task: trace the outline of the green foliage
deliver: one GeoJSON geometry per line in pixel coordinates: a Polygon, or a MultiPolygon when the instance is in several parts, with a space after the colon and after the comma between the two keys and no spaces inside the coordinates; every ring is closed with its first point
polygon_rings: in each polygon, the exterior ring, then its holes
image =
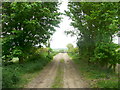
{"type": "MultiPolygon", "coordinates": [[[[47,56],[47,52],[43,52],[38,54],[34,54],[28,59],[31,59],[27,61],[29,62],[25,62],[22,64],[14,64],[6,66],[3,66],[3,71],[2,69],[3,73],[2,74],[3,76],[2,81],[3,79],[2,84],[3,84],[2,87],[5,88],[19,88],[19,84],[20,84],[22,83],[23,75],[29,73],[34,73],[41,70],[47,63],[51,61],[51,59],[46,57],[47,56]]],[[[26,78],[23,79],[26,80],[26,78]]]]}
{"type": "Polygon", "coordinates": [[[118,82],[114,80],[106,80],[108,81],[104,80],[99,81],[97,83],[98,87],[105,88],[116,88],[117,90],[118,86],[118,82]]]}
{"type": "Polygon", "coordinates": [[[67,44],[67,48],[70,49],[74,48],[74,46],[70,43],[71,44],[67,44]]]}
{"type": "Polygon", "coordinates": [[[91,62],[93,60],[93,62],[98,62],[102,65],[105,66],[103,65],[108,65],[109,64],[113,66],[115,65],[116,67],[116,65],[119,61],[120,59],[120,55],[119,50],[117,50],[119,47],[119,45],[112,43],[99,43],[101,44],[97,45],[96,49],[95,49],[93,58],[92,57],[91,62]]]}
{"type": "Polygon", "coordinates": [[[92,88],[118,88],[119,83],[118,82],[119,78],[118,80],[118,74],[114,73],[112,70],[104,69],[100,69],[102,68],[97,66],[99,65],[93,65],[95,64],[89,65],[87,64],[85,59],[87,58],[83,57],[78,57],[80,56],[76,54],[72,54],[70,55],[75,63],[75,65],[76,63],[80,71],[80,75],[89,83],[91,89],[92,88]]]}
{"type": "Polygon", "coordinates": [[[76,46],[73,50],[73,52],[78,53],[79,52],[79,48],[77,47],[76,46]]]}
{"type": "Polygon", "coordinates": [[[18,67],[15,67],[18,65],[13,65],[15,66],[10,66],[6,68],[7,67],[3,67],[3,71],[2,75],[3,75],[2,79],[3,83],[2,81],[2,87],[5,88],[10,87],[8,88],[12,87],[10,88],[14,87],[14,85],[18,83],[20,79],[20,72],[18,71],[18,67]],[[16,68],[17,68],[17,69],[16,70],[16,68]]]}
{"type": "Polygon", "coordinates": [[[59,22],[60,24],[60,19],[59,15],[62,14],[58,12],[58,7],[59,3],[53,2],[46,3],[44,2],[33,2],[35,3],[27,2],[4,2],[2,5],[2,47],[3,45],[2,53],[4,57],[4,61],[8,61],[15,56],[18,56],[20,60],[20,61],[28,57],[29,57],[29,53],[31,49],[35,47],[35,45],[38,45],[38,47],[41,47],[46,44],[48,40],[55,31],[54,27],[58,27],[59,22]]]}
{"type": "Polygon", "coordinates": [[[51,55],[54,56],[60,52],[54,50],[54,52],[52,49],[51,55]]]}
{"type": "Polygon", "coordinates": [[[14,57],[18,57],[22,55],[22,51],[18,49],[14,49],[16,50],[13,50],[13,55],[14,57]]]}
{"type": "Polygon", "coordinates": [[[70,42],[69,44],[67,44],[68,51],[71,52],[73,51],[74,47],[70,42]]]}
{"type": "Polygon", "coordinates": [[[59,52],[62,53],[66,51],[64,49],[60,49],[59,52]]]}
{"type": "Polygon", "coordinates": [[[77,45],[79,49],[80,55],[87,58],[85,59],[90,63],[91,58],[97,62],[97,59],[99,59],[98,61],[102,62],[103,63],[109,62],[111,64],[116,64],[118,61],[119,55],[115,50],[117,49],[116,46],[117,45],[111,44],[113,40],[113,35],[117,34],[120,30],[119,27],[119,22],[118,18],[119,16],[118,12],[119,7],[119,3],[111,2],[108,3],[104,2],[97,3],[93,2],[69,2],[68,7],[68,9],[70,10],[66,11],[66,15],[70,17],[72,20],[71,25],[75,28],[73,31],[67,32],[67,34],[76,35],[77,37],[77,45]],[[101,52],[100,50],[99,52],[100,48],[104,49],[101,52]],[[96,44],[100,43],[99,45],[96,44]],[[101,44],[102,41],[103,44],[101,44]],[[109,57],[108,55],[109,53],[109,57]],[[97,55],[94,55],[95,54],[97,55]]]}

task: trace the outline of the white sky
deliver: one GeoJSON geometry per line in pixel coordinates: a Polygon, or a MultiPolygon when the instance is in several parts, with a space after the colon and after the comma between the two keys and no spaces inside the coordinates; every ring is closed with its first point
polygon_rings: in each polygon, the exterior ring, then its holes
{"type": "MultiPolygon", "coordinates": [[[[56,48],[66,48],[66,45],[70,43],[72,43],[74,46],[75,48],[76,44],[76,37],[72,37],[65,34],[64,31],[68,30],[73,29],[71,25],[70,27],[70,22],[69,17],[62,15],[62,19],[63,18],[60,24],[59,25],[60,28],[55,28],[56,30],[57,31],[53,34],[51,44],[51,48],[55,49],[56,48]]],[[[60,6],[60,12],[64,13],[64,10],[67,10],[67,1],[64,1],[60,6]]]]}
{"type": "Polygon", "coordinates": [[[113,38],[113,42],[117,44],[118,44],[118,37],[117,36],[113,38]]]}
{"type": "MultiPolygon", "coordinates": [[[[70,25],[71,20],[69,20],[69,17],[63,15],[62,18],[63,18],[61,23],[59,25],[60,28],[55,28],[56,30],[57,31],[53,34],[52,39],[50,45],[52,46],[50,47],[54,49],[57,48],[66,48],[66,45],[70,43],[72,43],[74,46],[75,48],[76,44],[76,37],[75,36],[73,37],[67,35],[63,32],[66,31],[67,29],[67,31],[74,28],[71,26],[70,25]]],[[[62,3],[60,6],[60,12],[64,13],[64,10],[67,10],[67,4],[68,4],[67,0],[63,2],[62,3]]],[[[118,37],[115,37],[113,42],[116,43],[118,43],[118,37]]]]}

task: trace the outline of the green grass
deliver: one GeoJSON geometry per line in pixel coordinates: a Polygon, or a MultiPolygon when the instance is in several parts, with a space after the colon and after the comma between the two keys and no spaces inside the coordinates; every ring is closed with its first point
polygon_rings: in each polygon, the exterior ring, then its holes
{"type": "Polygon", "coordinates": [[[40,71],[36,71],[33,73],[28,73],[24,74],[21,78],[21,80],[16,86],[20,88],[26,87],[26,84],[29,83],[33,78],[34,80],[34,76],[35,78],[38,74],[39,76],[40,71]]]}
{"type": "Polygon", "coordinates": [[[36,57],[36,55],[34,58],[34,55],[32,59],[31,57],[31,60],[26,62],[22,64],[18,64],[18,63],[6,66],[3,66],[3,70],[2,70],[3,72],[2,75],[3,73],[2,77],[3,75],[2,81],[3,79],[2,86],[4,88],[23,88],[24,86],[25,85],[30,81],[37,75],[38,75],[38,74],[43,68],[46,64],[50,62],[51,59],[46,57],[45,55],[47,54],[43,54],[41,55],[36,57]]]}
{"type": "Polygon", "coordinates": [[[56,51],[53,51],[52,50],[51,55],[54,56],[60,52],[56,51]]]}
{"type": "Polygon", "coordinates": [[[60,62],[63,63],[64,63],[64,59],[61,59],[60,62]]]}
{"type": "Polygon", "coordinates": [[[70,55],[75,63],[76,63],[80,71],[80,72],[85,79],[88,80],[89,83],[91,88],[118,88],[118,74],[115,73],[111,71],[106,70],[108,69],[103,69],[95,65],[88,65],[84,57],[83,59],[81,56],[81,58],[77,55],[70,55]]]}
{"type": "Polygon", "coordinates": [[[63,75],[64,73],[62,63],[63,65],[64,59],[61,59],[59,65],[58,70],[57,68],[57,73],[53,84],[51,88],[62,88],[63,86],[63,75]]]}
{"type": "Polygon", "coordinates": [[[111,80],[101,80],[97,82],[97,86],[101,88],[118,88],[118,81],[114,79],[109,79],[111,80]]]}
{"type": "Polygon", "coordinates": [[[0,65],[0,90],[2,87],[2,67],[0,65]]]}

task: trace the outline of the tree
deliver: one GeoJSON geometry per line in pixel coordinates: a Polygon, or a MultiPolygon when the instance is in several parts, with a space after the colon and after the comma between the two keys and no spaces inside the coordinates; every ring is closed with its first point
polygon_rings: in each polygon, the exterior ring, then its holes
{"type": "Polygon", "coordinates": [[[70,42],[69,44],[67,44],[68,51],[71,52],[72,52],[72,51],[74,47],[70,42]]]}
{"type": "Polygon", "coordinates": [[[81,55],[85,55],[85,58],[89,60],[87,61],[90,62],[91,57],[93,57],[95,53],[94,50],[95,52],[96,47],[100,47],[97,45],[101,45],[98,43],[103,43],[112,44],[112,40],[114,35],[119,31],[120,31],[119,26],[118,15],[119,17],[118,11],[119,3],[109,3],[101,2],[97,3],[91,2],[70,2],[68,5],[68,11],[66,11],[66,15],[70,17],[70,19],[72,19],[71,25],[75,28],[75,30],[78,30],[78,33],[74,33],[74,31],[72,32],[77,35],[78,35],[77,44],[78,48],[79,46],[79,50],[81,54],[81,55]]]}
{"type": "Polygon", "coordinates": [[[11,59],[14,55],[19,57],[20,61],[23,61],[23,58],[27,58],[25,57],[28,56],[30,51],[33,46],[34,48],[36,44],[37,45],[40,47],[42,47],[43,43],[44,45],[50,37],[55,31],[54,27],[58,27],[59,22],[60,24],[60,20],[61,18],[59,16],[61,13],[58,12],[58,6],[59,4],[55,2],[51,2],[47,3],[43,2],[33,2],[35,3],[27,2],[23,2],[25,3],[19,2],[14,2],[12,3],[6,2],[3,3],[2,14],[2,22],[3,28],[2,32],[3,46],[3,56],[5,57],[5,61],[8,57],[11,57],[11,59]],[[16,54],[17,52],[17,56],[16,54]]]}

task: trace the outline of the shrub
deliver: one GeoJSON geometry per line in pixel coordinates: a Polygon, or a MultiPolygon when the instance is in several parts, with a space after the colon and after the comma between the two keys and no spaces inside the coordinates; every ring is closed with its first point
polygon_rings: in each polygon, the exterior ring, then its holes
{"type": "Polygon", "coordinates": [[[40,70],[49,62],[50,62],[50,61],[52,57],[51,55],[49,56],[50,58],[47,57],[48,53],[47,55],[47,52],[43,52],[41,53],[35,53],[30,56],[26,62],[19,64],[18,63],[10,65],[4,66],[3,67],[3,82],[2,84],[3,88],[12,88],[17,87],[18,89],[18,84],[23,82],[20,80],[24,80],[20,78],[24,78],[22,76],[27,73],[33,73],[40,70]]]}
{"type": "Polygon", "coordinates": [[[98,87],[103,88],[118,88],[118,82],[114,80],[101,80],[103,81],[98,81],[97,83],[98,87]]]}
{"type": "Polygon", "coordinates": [[[104,66],[107,65],[107,66],[110,65],[110,68],[115,67],[117,63],[118,63],[120,58],[119,59],[120,55],[119,51],[120,50],[116,51],[119,47],[117,44],[111,43],[99,43],[101,44],[97,45],[96,49],[95,49],[93,57],[91,59],[92,62],[97,62],[104,66]]]}
{"type": "Polygon", "coordinates": [[[3,81],[2,84],[3,88],[12,88],[16,85],[15,84],[19,83],[20,79],[20,73],[16,68],[15,66],[17,66],[15,65],[13,66],[8,66],[3,68],[2,77],[3,75],[2,80],[3,81]]]}

